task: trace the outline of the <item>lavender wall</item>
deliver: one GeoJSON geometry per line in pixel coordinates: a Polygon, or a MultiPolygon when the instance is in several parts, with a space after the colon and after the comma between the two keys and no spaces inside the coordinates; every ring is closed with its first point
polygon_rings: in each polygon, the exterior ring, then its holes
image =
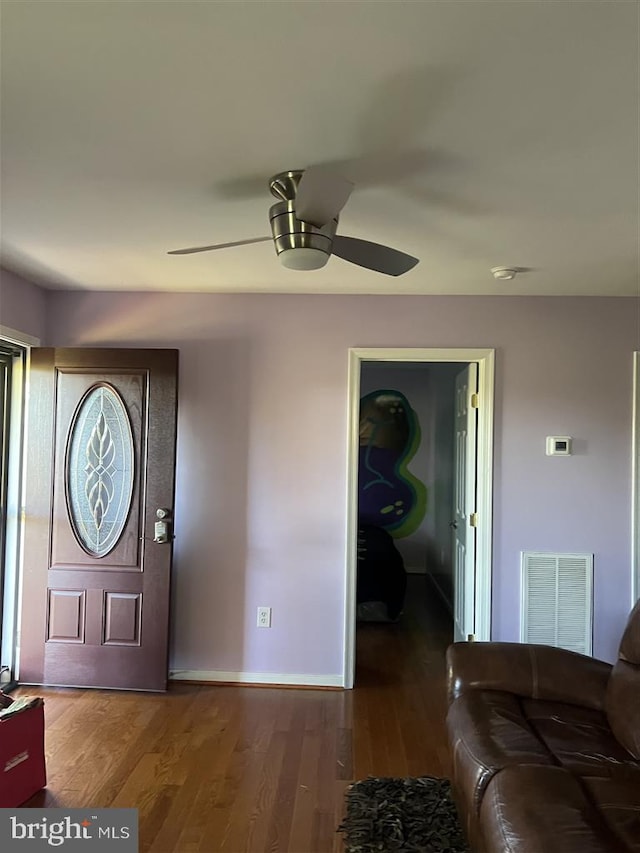
{"type": "Polygon", "coordinates": [[[517,641],[520,587],[519,552],[523,549],[595,552],[595,655],[612,658],[631,601],[630,543],[632,350],[640,349],[637,302],[623,298],[419,297],[160,294],[54,292],[50,299],[48,338],[54,345],[141,345],[178,347],[182,353],[178,454],[173,669],[334,676],[342,674],[345,555],[347,352],[349,346],[495,347],[497,351],[493,597],[493,637],[517,641]],[[575,454],[568,458],[546,458],[543,441],[548,434],[573,435],[575,454]],[[273,628],[267,631],[254,627],[257,604],[273,607],[273,628]]]}
{"type": "Polygon", "coordinates": [[[31,282],[4,268],[0,268],[0,324],[39,339],[43,344],[45,335],[45,319],[47,292],[31,282]]]}

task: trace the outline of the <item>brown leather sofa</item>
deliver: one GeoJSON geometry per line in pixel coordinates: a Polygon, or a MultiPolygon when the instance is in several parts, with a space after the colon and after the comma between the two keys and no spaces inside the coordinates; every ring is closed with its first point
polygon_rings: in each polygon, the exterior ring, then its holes
{"type": "Polygon", "coordinates": [[[473,850],[489,853],[640,853],[640,604],[638,600],[626,626],[615,665],[554,647],[513,643],[455,643],[447,651],[449,703],[447,725],[454,769],[453,792],[473,850]]]}

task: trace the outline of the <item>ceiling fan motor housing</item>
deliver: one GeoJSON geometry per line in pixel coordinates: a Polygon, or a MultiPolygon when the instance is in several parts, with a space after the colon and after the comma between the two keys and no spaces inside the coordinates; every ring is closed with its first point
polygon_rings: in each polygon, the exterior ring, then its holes
{"type": "Polygon", "coordinates": [[[309,269],[318,268],[326,263],[331,255],[333,239],[338,225],[338,216],[320,228],[301,220],[295,215],[294,200],[278,202],[271,206],[269,214],[271,228],[276,252],[283,264],[298,269],[309,269]],[[307,249],[312,251],[303,253],[290,251],[292,250],[307,249]],[[305,257],[309,261],[309,265],[305,265],[305,257]]]}

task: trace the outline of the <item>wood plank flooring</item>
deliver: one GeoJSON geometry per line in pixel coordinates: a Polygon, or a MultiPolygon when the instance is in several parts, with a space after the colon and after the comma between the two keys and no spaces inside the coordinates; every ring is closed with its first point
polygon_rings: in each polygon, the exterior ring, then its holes
{"type": "Polygon", "coordinates": [[[336,829],[342,816],[344,790],[351,781],[369,776],[448,775],[450,768],[444,728],[445,700],[444,650],[451,639],[451,624],[436,595],[421,578],[411,577],[406,612],[397,625],[366,624],[357,628],[357,684],[353,691],[312,690],[173,684],[166,695],[85,690],[24,688],[17,692],[45,696],[48,787],[30,801],[29,806],[89,807],[136,807],[139,811],[140,853],[336,853],[343,847],[336,829]]]}

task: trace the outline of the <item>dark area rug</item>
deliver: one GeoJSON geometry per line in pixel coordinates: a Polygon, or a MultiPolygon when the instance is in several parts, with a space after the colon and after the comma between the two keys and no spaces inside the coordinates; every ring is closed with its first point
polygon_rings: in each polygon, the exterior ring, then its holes
{"type": "Polygon", "coordinates": [[[447,779],[431,777],[401,778],[371,778],[351,784],[346,792],[346,816],[337,831],[343,833],[346,853],[468,853],[469,849],[452,799],[450,783],[447,779]]]}

